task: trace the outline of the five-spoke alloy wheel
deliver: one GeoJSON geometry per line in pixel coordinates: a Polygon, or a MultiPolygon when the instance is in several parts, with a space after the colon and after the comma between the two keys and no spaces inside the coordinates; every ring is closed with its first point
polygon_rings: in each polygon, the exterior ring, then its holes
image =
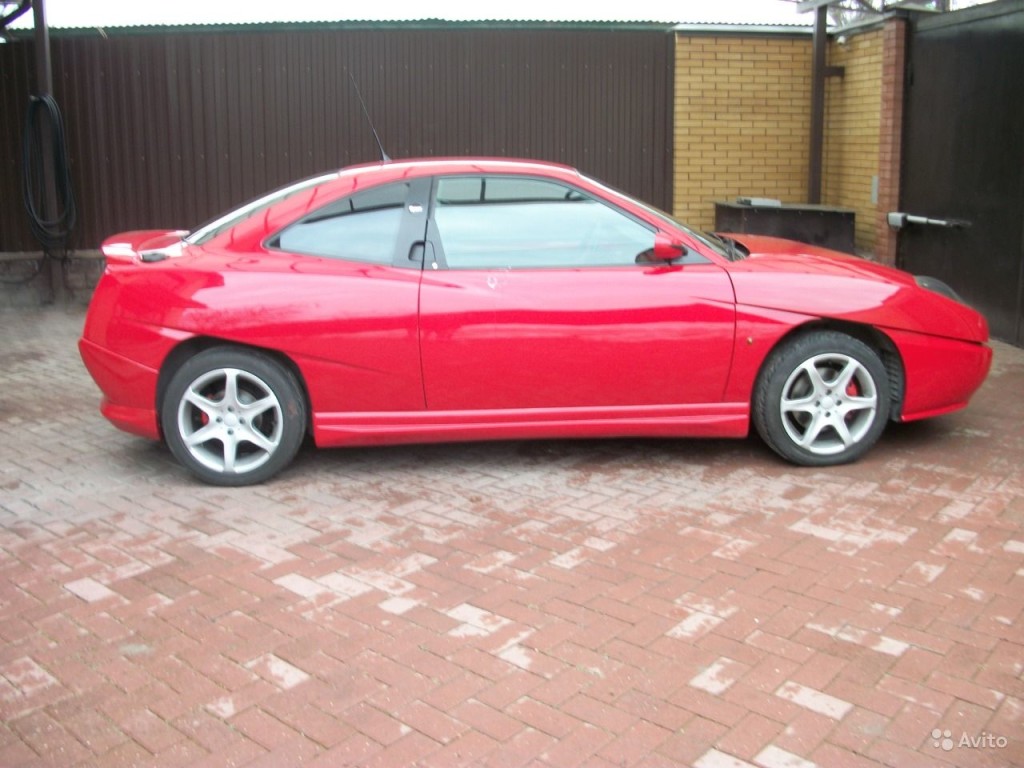
{"type": "Polygon", "coordinates": [[[781,456],[801,465],[822,466],[850,462],[864,454],[880,436],[889,417],[890,395],[886,370],[878,354],[870,347],[859,340],[835,331],[814,331],[785,344],[772,354],[760,376],[754,394],[753,415],[756,428],[764,441],[781,456]]]}
{"type": "Polygon", "coordinates": [[[292,460],[305,434],[306,408],[302,392],[293,375],[271,357],[255,351],[219,347],[205,350],[191,358],[174,373],[164,397],[161,418],[165,438],[172,452],[183,465],[203,480],[217,485],[236,486],[262,482],[278,472],[292,460]]]}

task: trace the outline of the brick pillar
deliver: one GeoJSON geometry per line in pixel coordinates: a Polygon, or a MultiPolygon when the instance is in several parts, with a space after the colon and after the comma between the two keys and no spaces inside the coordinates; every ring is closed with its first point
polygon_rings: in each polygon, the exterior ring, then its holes
{"type": "Polygon", "coordinates": [[[883,33],[883,49],[878,172],[879,176],[876,220],[875,255],[878,262],[894,265],[896,261],[898,232],[888,226],[886,216],[887,212],[899,210],[900,192],[900,178],[906,61],[907,20],[902,18],[891,18],[886,21],[883,33]]]}

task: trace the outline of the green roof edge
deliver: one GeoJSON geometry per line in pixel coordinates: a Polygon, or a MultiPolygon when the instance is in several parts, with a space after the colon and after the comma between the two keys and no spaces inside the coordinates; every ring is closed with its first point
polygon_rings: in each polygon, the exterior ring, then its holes
{"type": "MultiPolygon", "coordinates": [[[[151,25],[95,27],[50,27],[50,35],[54,37],[93,35],[119,36],[194,33],[234,33],[327,30],[423,29],[428,30],[459,29],[523,29],[528,30],[561,29],[603,30],[620,29],[634,31],[672,31],[678,26],[675,22],[631,21],[514,21],[508,20],[452,21],[440,19],[418,20],[354,21],[255,22],[204,24],[151,25]]],[[[13,38],[32,37],[33,29],[8,29],[7,34],[13,38]]]]}

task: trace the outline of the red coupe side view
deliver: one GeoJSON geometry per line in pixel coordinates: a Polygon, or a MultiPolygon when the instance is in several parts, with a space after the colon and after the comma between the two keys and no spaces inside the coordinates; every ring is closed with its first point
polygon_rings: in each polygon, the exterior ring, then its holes
{"type": "Polygon", "coordinates": [[[289,185],[193,231],[137,231],[111,237],[102,246],[107,268],[93,296],[80,345],[83,360],[103,393],[102,413],[120,429],[166,443],[183,466],[208,483],[234,486],[265,481],[290,463],[308,433],[318,446],[586,436],[745,437],[752,423],[767,445],[790,462],[818,467],[856,460],[875,443],[889,420],[913,421],[962,408],[985,379],[991,360],[986,320],[941,283],[825,249],[767,237],[697,233],[662,212],[561,165],[482,158],[383,162],[353,167],[289,185]]]}

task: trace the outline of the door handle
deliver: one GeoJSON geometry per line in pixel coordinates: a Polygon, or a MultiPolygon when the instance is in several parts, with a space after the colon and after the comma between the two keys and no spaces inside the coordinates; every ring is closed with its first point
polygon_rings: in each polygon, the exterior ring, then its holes
{"type": "Polygon", "coordinates": [[[895,229],[900,229],[909,224],[933,226],[944,228],[967,228],[971,226],[971,221],[956,219],[946,219],[932,218],[900,212],[890,212],[886,215],[889,226],[895,229]]]}
{"type": "Polygon", "coordinates": [[[408,255],[409,261],[418,263],[423,265],[425,261],[430,263],[431,269],[438,270],[438,264],[433,246],[430,241],[416,241],[411,247],[408,255]]]}

